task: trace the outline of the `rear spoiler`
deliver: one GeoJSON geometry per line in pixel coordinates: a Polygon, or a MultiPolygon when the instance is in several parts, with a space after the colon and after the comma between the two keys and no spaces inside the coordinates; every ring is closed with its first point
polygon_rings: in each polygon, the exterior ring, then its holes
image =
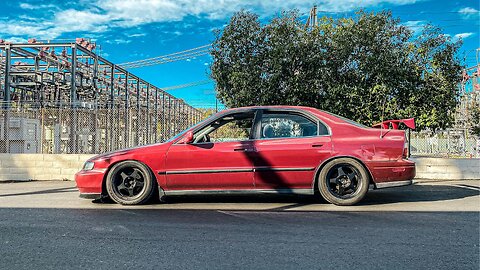
{"type": "Polygon", "coordinates": [[[374,128],[389,129],[391,125],[392,130],[393,129],[399,129],[399,124],[404,123],[407,128],[411,129],[415,129],[415,119],[413,118],[409,118],[407,119],[391,120],[387,120],[373,125],[372,127],[374,128]]]}
{"type": "MultiPolygon", "coordinates": [[[[408,128],[406,136],[408,151],[404,156],[407,158],[410,157],[411,149],[411,140],[410,136],[411,136],[410,130],[416,129],[415,128],[415,119],[413,118],[409,118],[407,119],[391,120],[387,120],[373,125],[372,127],[375,128],[379,128],[383,130],[384,129],[390,129],[390,125],[394,130],[399,130],[399,125],[402,123],[408,128]]],[[[383,138],[389,131],[386,131],[385,134],[381,134],[379,138],[383,138]]]]}

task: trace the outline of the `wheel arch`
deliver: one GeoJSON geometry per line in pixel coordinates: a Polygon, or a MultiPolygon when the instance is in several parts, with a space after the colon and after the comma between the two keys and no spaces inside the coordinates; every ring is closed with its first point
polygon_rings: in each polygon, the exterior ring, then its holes
{"type": "Polygon", "coordinates": [[[314,193],[314,194],[318,194],[319,192],[317,188],[316,189],[318,182],[318,177],[323,168],[329,163],[337,159],[342,158],[347,158],[352,159],[360,163],[364,168],[368,174],[369,178],[369,184],[375,184],[373,177],[373,176],[370,170],[362,160],[358,158],[353,156],[341,155],[342,156],[337,156],[331,157],[325,160],[319,165],[315,171],[314,176],[312,183],[312,187],[311,187],[314,193]]]}
{"type": "Polygon", "coordinates": [[[159,186],[158,180],[152,168],[143,162],[139,160],[135,159],[125,159],[123,160],[119,160],[114,162],[109,165],[105,172],[103,176],[102,183],[102,188],[101,195],[104,196],[108,197],[108,194],[106,190],[106,179],[111,169],[117,164],[123,162],[132,161],[140,163],[147,167],[157,184],[156,187],[156,188],[160,189],[160,184],[159,186]]]}

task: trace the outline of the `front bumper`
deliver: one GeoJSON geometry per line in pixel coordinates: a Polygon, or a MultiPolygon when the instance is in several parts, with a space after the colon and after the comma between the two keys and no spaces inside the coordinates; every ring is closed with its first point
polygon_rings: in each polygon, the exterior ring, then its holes
{"type": "Polygon", "coordinates": [[[104,177],[105,169],[95,169],[87,171],[82,170],[75,174],[75,179],[77,187],[80,193],[80,197],[85,198],[92,199],[90,198],[97,199],[101,197],[102,191],[102,184],[104,177]]]}

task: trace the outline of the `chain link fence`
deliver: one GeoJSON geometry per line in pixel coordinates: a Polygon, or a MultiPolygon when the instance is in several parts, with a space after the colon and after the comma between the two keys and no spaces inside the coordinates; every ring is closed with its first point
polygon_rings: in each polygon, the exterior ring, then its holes
{"type": "Polygon", "coordinates": [[[447,157],[468,158],[480,158],[480,138],[469,134],[468,130],[464,129],[447,129],[447,130],[434,133],[424,132],[411,132],[411,154],[418,156],[447,157]]]}
{"type": "Polygon", "coordinates": [[[148,107],[141,106],[127,107],[123,104],[97,104],[90,106],[66,104],[57,104],[53,106],[40,106],[36,104],[16,104],[4,104],[0,110],[0,153],[10,153],[89,154],[101,153],[115,150],[164,141],[197,122],[201,119],[202,115],[199,111],[189,106],[182,106],[174,104],[164,104],[148,107]]]}
{"type": "MultiPolygon", "coordinates": [[[[123,104],[57,104],[42,105],[33,103],[0,103],[0,153],[88,154],[93,154],[160,142],[164,141],[201,120],[205,117],[205,112],[191,107],[169,102],[164,104],[160,103],[154,106],[133,106],[127,107],[123,104]]],[[[411,155],[418,156],[480,158],[480,138],[470,135],[466,129],[450,129],[436,133],[422,132],[411,132],[411,155]]]]}

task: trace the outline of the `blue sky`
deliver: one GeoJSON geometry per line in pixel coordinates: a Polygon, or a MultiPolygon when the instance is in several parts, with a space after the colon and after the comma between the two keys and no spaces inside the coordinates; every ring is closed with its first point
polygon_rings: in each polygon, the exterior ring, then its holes
{"type": "MultiPolygon", "coordinates": [[[[453,1],[449,0],[331,0],[313,1],[291,0],[247,0],[139,0],[135,1],[107,0],[51,1],[17,1],[5,0],[0,3],[0,39],[16,42],[24,42],[29,38],[36,38],[40,40],[74,39],[80,37],[93,39],[101,46],[101,55],[115,63],[120,63],[173,53],[211,43],[214,37],[212,30],[224,26],[235,11],[246,9],[257,13],[266,22],[281,11],[295,8],[305,15],[314,4],[327,15],[335,17],[348,16],[360,8],[371,10],[388,9],[407,26],[416,32],[424,24],[431,23],[442,28],[444,33],[451,36],[453,40],[463,39],[463,44],[459,57],[464,58],[467,66],[476,65],[475,49],[479,47],[480,4],[478,0],[453,1]]],[[[208,55],[204,55],[166,64],[133,69],[130,71],[160,87],[166,87],[207,80],[211,59],[208,55]]],[[[214,84],[210,83],[171,91],[169,92],[195,106],[211,106],[215,105],[214,84]]]]}

